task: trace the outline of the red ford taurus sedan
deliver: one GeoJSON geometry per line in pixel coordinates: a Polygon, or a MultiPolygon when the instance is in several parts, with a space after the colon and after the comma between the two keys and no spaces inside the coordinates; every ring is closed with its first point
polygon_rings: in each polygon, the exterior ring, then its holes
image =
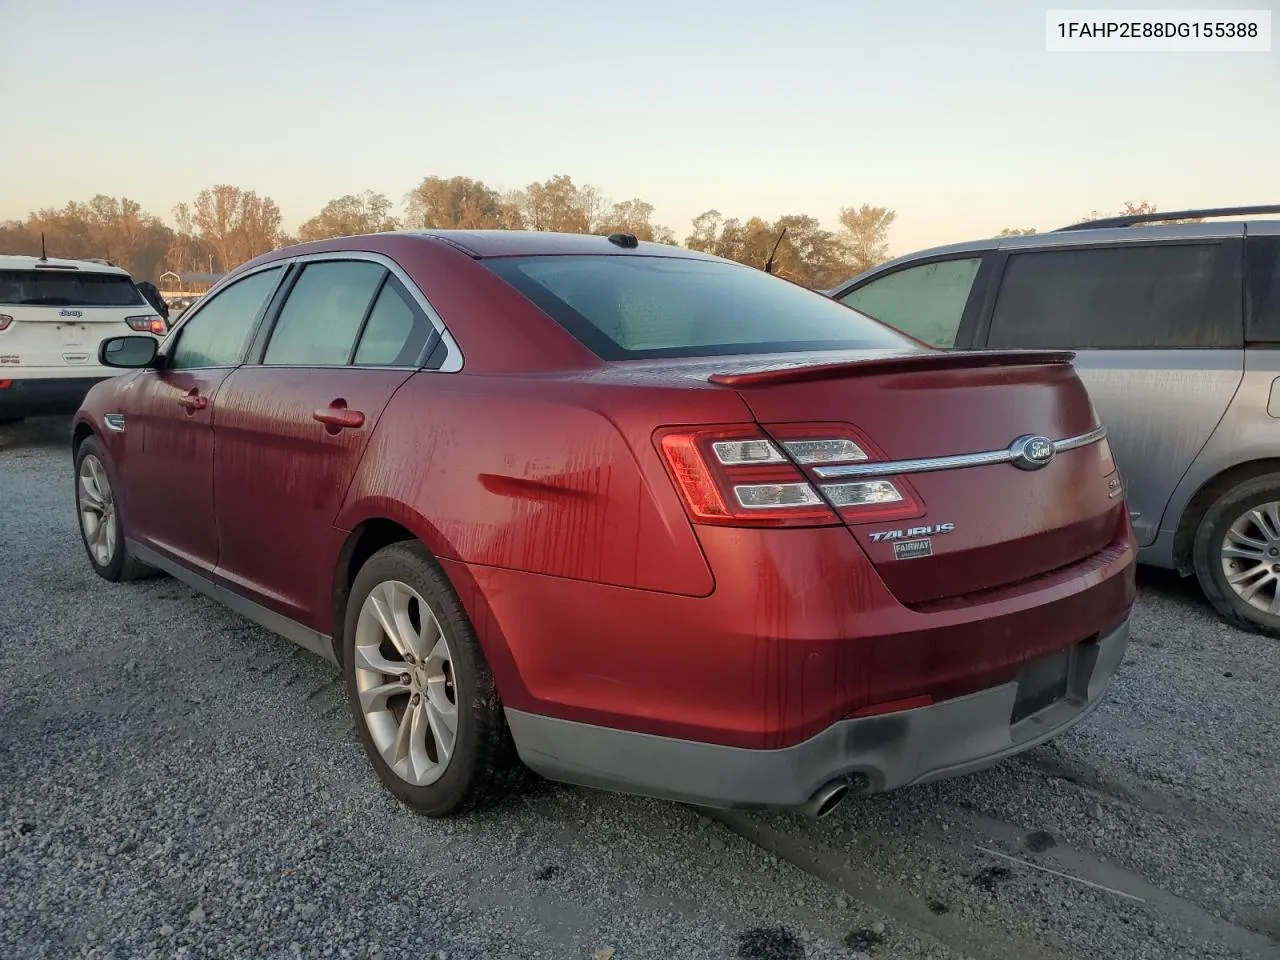
{"type": "Polygon", "coordinates": [[[359,734],[378,776],[406,805],[437,816],[477,806],[518,785],[529,768],[555,780],[722,807],[802,808],[821,816],[851,792],[884,790],[978,769],[1059,734],[1096,707],[1123,656],[1134,593],[1134,543],[1106,436],[1066,353],[933,351],[838,303],[750,267],[632,237],[444,231],[350,237],[276,250],[238,268],[183,317],[164,341],[126,335],[102,343],[101,361],[130,371],[92,388],[74,422],[77,509],[89,561],[113,582],[163,570],[341,667],[359,734]]]}

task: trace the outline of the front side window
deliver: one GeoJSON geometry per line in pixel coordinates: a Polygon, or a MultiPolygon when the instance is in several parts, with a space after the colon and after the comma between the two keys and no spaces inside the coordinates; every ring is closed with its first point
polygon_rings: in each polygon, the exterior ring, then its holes
{"type": "Polygon", "coordinates": [[[86,272],[65,268],[39,268],[29,270],[0,270],[0,305],[62,306],[67,307],[128,307],[142,305],[145,300],[128,275],[86,272]]]}
{"type": "Polygon", "coordinates": [[[387,271],[380,265],[368,261],[351,260],[347,261],[318,261],[306,265],[281,309],[262,361],[264,365],[330,366],[347,364],[363,321],[387,271]]]}
{"type": "Polygon", "coordinates": [[[1001,348],[1112,349],[1217,347],[1240,344],[1239,316],[1213,307],[1211,293],[1219,244],[1167,244],[1041,251],[1013,254],[1008,259],[991,320],[989,346],[1001,348]]]}
{"type": "Polygon", "coordinates": [[[742,265],[682,258],[616,255],[489,258],[479,262],[511,284],[601,358],[608,360],[843,349],[917,350],[921,348],[889,328],[821,294],[742,265]]]}
{"type": "Polygon", "coordinates": [[[981,262],[981,257],[941,261],[904,268],[876,278],[841,297],[841,302],[934,346],[948,348],[955,346],[957,333],[981,262]]]}
{"type": "Polygon", "coordinates": [[[274,291],[282,271],[282,266],[265,269],[234,282],[202,302],[200,308],[182,326],[169,356],[167,366],[173,369],[183,369],[234,366],[241,362],[246,344],[260,311],[274,291]]]}

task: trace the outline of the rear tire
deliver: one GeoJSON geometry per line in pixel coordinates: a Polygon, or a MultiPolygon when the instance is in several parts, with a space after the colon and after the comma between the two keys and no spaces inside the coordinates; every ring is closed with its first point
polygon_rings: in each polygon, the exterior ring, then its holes
{"type": "Polygon", "coordinates": [[[382,784],[405,805],[420,814],[441,817],[491,805],[522,787],[527,775],[509,732],[493,678],[468,617],[443,571],[420,542],[401,542],[379,550],[361,567],[354,581],[345,615],[342,663],[350,707],[364,749],[382,784]]]}
{"type": "Polygon", "coordinates": [[[112,582],[127,581],[155,575],[159,572],[140,561],[129,552],[122,519],[117,507],[114,474],[98,440],[90,436],[79,445],[74,456],[76,507],[82,541],[94,571],[102,578],[112,582]]]}
{"type": "Polygon", "coordinates": [[[1209,507],[1198,525],[1193,546],[1193,561],[1197,578],[1207,597],[1224,620],[1245,630],[1280,637],[1280,474],[1271,473],[1245,481],[1226,491],[1209,507]]]}

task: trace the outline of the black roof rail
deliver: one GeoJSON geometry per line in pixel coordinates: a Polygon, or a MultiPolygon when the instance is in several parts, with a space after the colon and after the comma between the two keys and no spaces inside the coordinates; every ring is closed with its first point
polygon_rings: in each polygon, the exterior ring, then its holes
{"type": "Polygon", "coordinates": [[[1085,221],[1051,231],[1053,232],[1135,226],[1140,224],[1176,220],[1270,214],[1280,214],[1280,204],[1198,209],[1178,211],[1131,214],[1085,221]]]}

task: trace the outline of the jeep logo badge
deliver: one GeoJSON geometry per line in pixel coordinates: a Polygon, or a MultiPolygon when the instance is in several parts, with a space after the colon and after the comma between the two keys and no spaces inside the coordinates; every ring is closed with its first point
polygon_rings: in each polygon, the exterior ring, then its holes
{"type": "Polygon", "coordinates": [[[1046,437],[1035,435],[1029,435],[1018,438],[1010,445],[1009,452],[1012,464],[1021,470],[1035,470],[1044,467],[1054,458],[1056,451],[1054,442],[1046,437]]]}

